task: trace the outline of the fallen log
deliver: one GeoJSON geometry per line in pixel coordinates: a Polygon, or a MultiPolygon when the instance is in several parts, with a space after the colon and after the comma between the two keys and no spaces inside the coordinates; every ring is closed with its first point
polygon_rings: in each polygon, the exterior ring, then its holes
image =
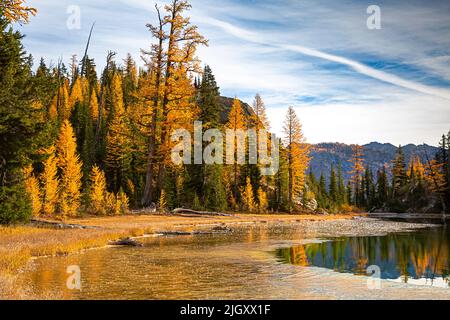
{"type": "Polygon", "coordinates": [[[227,216],[231,217],[235,215],[224,213],[216,212],[204,211],[200,211],[188,209],[181,208],[177,208],[172,211],[172,214],[182,214],[184,213],[198,215],[217,216],[227,216]]]}
{"type": "Polygon", "coordinates": [[[157,231],[156,234],[166,236],[171,236],[188,235],[192,235],[193,233],[194,232],[177,231],[157,231]]]}
{"type": "Polygon", "coordinates": [[[120,239],[116,241],[111,241],[110,240],[109,245],[126,246],[130,246],[141,247],[143,246],[143,244],[133,239],[129,238],[123,238],[125,239],[120,239]]]}

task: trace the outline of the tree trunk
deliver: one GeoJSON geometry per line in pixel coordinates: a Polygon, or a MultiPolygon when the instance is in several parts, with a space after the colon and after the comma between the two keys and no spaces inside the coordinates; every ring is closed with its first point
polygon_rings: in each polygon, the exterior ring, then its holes
{"type": "Polygon", "coordinates": [[[149,140],[149,145],[147,161],[146,181],[142,198],[141,203],[144,206],[149,206],[153,201],[153,196],[154,190],[153,186],[154,172],[154,164],[156,149],[156,137],[157,119],[159,96],[160,85],[161,79],[163,59],[163,43],[164,39],[163,30],[163,21],[160,14],[159,8],[155,6],[158,14],[159,22],[159,42],[156,67],[156,71],[155,94],[153,98],[153,105],[151,125],[151,130],[149,140]]]}

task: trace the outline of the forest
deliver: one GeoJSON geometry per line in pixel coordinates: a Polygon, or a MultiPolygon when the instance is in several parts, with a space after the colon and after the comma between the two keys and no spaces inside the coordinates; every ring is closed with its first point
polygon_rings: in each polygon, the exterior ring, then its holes
{"type": "MultiPolygon", "coordinates": [[[[135,209],[152,208],[164,213],[179,207],[197,210],[264,213],[283,212],[339,213],[365,211],[426,212],[450,212],[450,133],[444,133],[439,143],[439,151],[424,162],[417,157],[407,163],[400,147],[394,160],[377,172],[372,172],[363,160],[362,147],[353,145],[351,178],[345,181],[340,166],[332,167],[328,184],[323,176],[316,177],[309,168],[310,147],[303,133],[300,119],[293,107],[288,107],[279,144],[279,169],[272,175],[261,175],[261,164],[174,164],[169,154],[175,144],[171,137],[172,131],[181,128],[193,131],[193,121],[202,121],[202,131],[210,129],[271,131],[263,98],[257,93],[249,111],[236,96],[230,104],[225,104],[212,69],[197,57],[197,48],[209,44],[189,18],[190,3],[183,0],[173,0],[165,6],[155,6],[158,19],[145,26],[154,41],[142,45],[142,68],[130,55],[120,58],[112,50],[106,55],[106,67],[98,73],[95,61],[89,57],[87,44],[85,54],[79,59],[75,54],[69,62],[60,61],[55,65],[47,63],[44,56],[35,67],[33,57],[27,53],[22,43],[23,35],[14,28],[18,23],[25,24],[39,11],[24,5],[23,0],[13,0],[0,3],[0,224],[10,224],[41,217],[61,220],[86,215],[124,215],[135,209]]],[[[245,157],[250,158],[248,148],[245,157]]]]}

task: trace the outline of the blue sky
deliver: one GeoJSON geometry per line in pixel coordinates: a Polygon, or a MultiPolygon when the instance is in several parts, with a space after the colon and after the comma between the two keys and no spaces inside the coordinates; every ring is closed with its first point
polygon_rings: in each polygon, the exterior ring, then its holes
{"type": "MultiPolygon", "coordinates": [[[[372,141],[389,142],[396,144],[423,143],[436,144],[441,134],[450,129],[450,2],[446,1],[385,1],[259,0],[255,1],[221,0],[192,0],[191,21],[198,25],[201,33],[210,40],[210,46],[199,50],[200,59],[211,66],[220,86],[222,95],[237,96],[250,104],[258,91],[266,102],[273,130],[280,134],[285,111],[289,105],[294,106],[303,124],[304,133],[310,143],[323,142],[367,143],[372,141]],[[366,25],[368,5],[378,5],[381,10],[381,30],[369,30],[366,25]]],[[[40,11],[30,24],[20,28],[27,36],[25,40],[26,49],[37,59],[42,56],[54,63],[61,57],[67,62],[73,53],[81,57],[91,24],[96,22],[89,55],[94,57],[99,68],[103,67],[107,51],[114,50],[122,59],[129,51],[139,63],[140,48],[149,48],[152,40],[144,24],[155,21],[154,1],[148,0],[29,0],[28,4],[35,6],[40,11]],[[71,5],[80,6],[81,29],[67,29],[68,9],[71,5]]]]}

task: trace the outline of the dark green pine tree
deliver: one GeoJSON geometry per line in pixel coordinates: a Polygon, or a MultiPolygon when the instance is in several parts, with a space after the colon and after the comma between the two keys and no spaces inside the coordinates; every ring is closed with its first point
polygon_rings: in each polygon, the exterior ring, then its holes
{"type": "Polygon", "coordinates": [[[326,185],[326,181],[325,177],[322,173],[319,179],[318,190],[318,195],[317,200],[319,208],[323,208],[327,209],[329,206],[328,198],[328,194],[326,185]]]}
{"type": "MultiPolygon", "coordinates": [[[[52,120],[49,116],[49,111],[53,98],[56,94],[58,89],[58,83],[57,78],[46,65],[42,58],[38,67],[32,79],[33,94],[36,100],[40,105],[44,114],[45,123],[35,139],[35,144],[47,147],[57,138],[59,131],[59,124],[57,119],[52,120]]],[[[34,162],[41,164],[46,156],[37,154],[34,162]]]]}
{"type": "Polygon", "coordinates": [[[442,171],[444,175],[446,183],[445,190],[445,195],[447,207],[450,205],[450,182],[449,178],[450,176],[449,157],[450,159],[449,151],[450,141],[447,140],[450,138],[450,133],[449,131],[448,138],[446,135],[442,135],[442,137],[439,143],[439,146],[438,151],[436,155],[436,159],[438,163],[442,165],[442,171]]]}
{"type": "Polygon", "coordinates": [[[447,162],[446,167],[447,165],[447,175],[446,179],[447,185],[447,192],[446,196],[447,202],[447,207],[450,211],[450,129],[447,135],[447,147],[446,145],[447,151],[447,156],[448,154],[447,162]]]}
{"type": "Polygon", "coordinates": [[[338,187],[335,170],[334,171],[334,167],[332,164],[330,172],[329,191],[329,196],[334,205],[338,203],[338,187]]]}
{"type": "Polygon", "coordinates": [[[93,161],[93,154],[91,150],[94,140],[93,133],[93,126],[89,111],[89,105],[85,102],[77,102],[70,118],[72,124],[76,135],[78,152],[80,154],[83,165],[82,172],[83,170],[83,185],[86,186],[89,179],[89,175],[93,161]]]}
{"type": "Polygon", "coordinates": [[[375,185],[373,179],[373,175],[372,171],[369,166],[367,166],[365,171],[364,182],[365,183],[364,187],[364,191],[365,195],[364,194],[366,208],[369,209],[373,208],[375,204],[375,185]]]}
{"type": "Polygon", "coordinates": [[[341,205],[347,202],[346,199],[346,192],[343,175],[342,170],[342,166],[341,162],[339,162],[338,167],[338,175],[337,179],[338,179],[337,183],[338,187],[338,204],[341,205]]]}
{"type": "Polygon", "coordinates": [[[388,201],[389,191],[388,179],[387,177],[386,168],[382,167],[384,168],[382,170],[378,170],[377,175],[377,179],[376,200],[376,205],[379,207],[383,207],[386,203],[388,201]]]}
{"type": "Polygon", "coordinates": [[[367,202],[365,189],[366,185],[366,176],[364,173],[361,178],[360,185],[357,191],[357,206],[360,208],[366,208],[367,206],[367,202]]]}
{"type": "Polygon", "coordinates": [[[346,193],[346,203],[350,204],[354,204],[353,200],[352,187],[352,186],[350,181],[347,182],[346,193]]]}
{"type": "Polygon", "coordinates": [[[123,78],[122,86],[123,88],[123,96],[125,107],[131,106],[136,102],[137,98],[137,88],[138,84],[137,79],[138,76],[137,71],[137,66],[130,53],[128,53],[126,59],[124,59],[123,78]]]}
{"type": "Polygon", "coordinates": [[[200,113],[199,120],[203,122],[204,129],[215,128],[219,128],[220,124],[220,118],[221,106],[218,99],[220,95],[219,87],[218,87],[214,76],[210,67],[207,64],[204,69],[200,85],[198,101],[199,105],[201,109],[200,113]]]}
{"type": "Polygon", "coordinates": [[[23,37],[20,33],[12,29],[5,18],[0,15],[0,138],[0,224],[7,224],[27,220],[31,214],[30,200],[25,195],[21,172],[21,169],[29,157],[36,152],[35,139],[44,126],[41,111],[31,112],[33,95],[33,84],[31,78],[31,56],[27,57],[21,42],[23,37]]]}
{"type": "Polygon", "coordinates": [[[227,207],[227,198],[225,189],[223,185],[223,179],[222,166],[218,164],[214,164],[210,165],[205,165],[205,187],[204,192],[205,204],[206,208],[211,210],[218,211],[225,210],[227,207]]]}
{"type": "Polygon", "coordinates": [[[393,174],[392,181],[392,197],[395,198],[399,195],[401,188],[405,186],[407,182],[406,167],[405,158],[403,152],[403,147],[399,146],[396,157],[395,158],[393,163],[392,176],[393,174]]]}

